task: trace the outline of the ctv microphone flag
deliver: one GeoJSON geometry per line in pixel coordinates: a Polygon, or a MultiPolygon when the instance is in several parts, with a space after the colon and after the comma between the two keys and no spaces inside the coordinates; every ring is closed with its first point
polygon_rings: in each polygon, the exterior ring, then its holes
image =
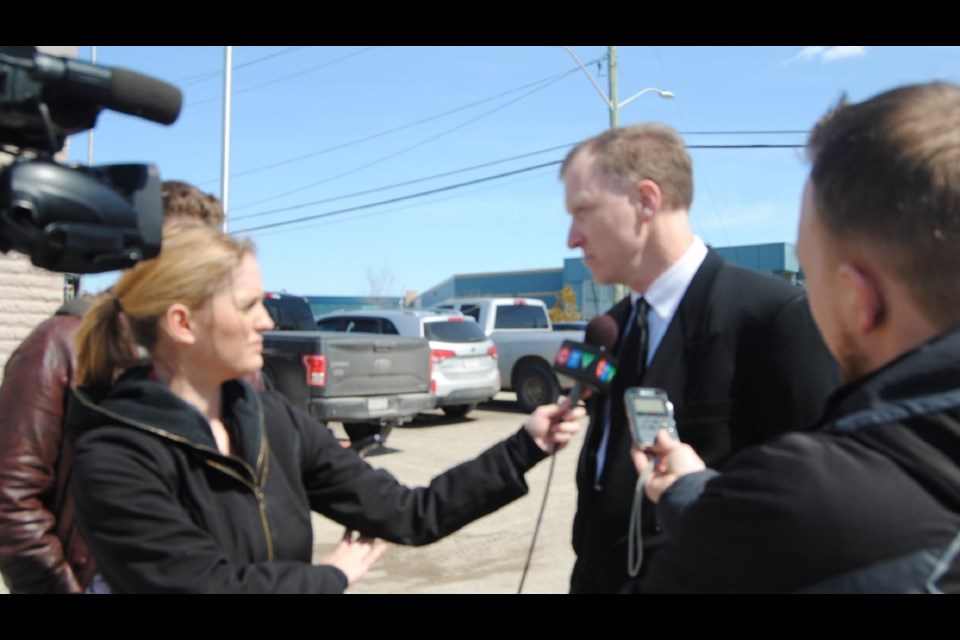
{"type": "Polygon", "coordinates": [[[617,361],[613,354],[600,347],[568,340],[563,342],[555,358],[554,369],[559,373],[564,374],[602,393],[607,393],[611,381],[617,373],[617,361]]]}

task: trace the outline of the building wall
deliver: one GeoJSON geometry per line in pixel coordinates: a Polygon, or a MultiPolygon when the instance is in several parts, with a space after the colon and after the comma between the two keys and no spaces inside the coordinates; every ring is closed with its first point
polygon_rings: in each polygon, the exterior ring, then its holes
{"type": "Polygon", "coordinates": [[[563,285],[569,285],[577,295],[578,307],[585,321],[603,313],[614,304],[614,287],[610,285],[602,285],[595,283],[589,270],[584,266],[581,258],[569,258],[564,260],[563,279],[563,285]]]}
{"type": "Polygon", "coordinates": [[[341,310],[380,308],[400,308],[404,306],[404,297],[382,297],[377,299],[361,296],[305,296],[311,307],[314,317],[341,310]]]}
{"type": "Polygon", "coordinates": [[[556,295],[564,285],[562,269],[538,269],[519,271],[474,274],[462,274],[456,275],[428,290],[416,298],[413,307],[424,308],[441,303],[453,297],[476,297],[480,296],[499,297],[525,297],[543,300],[548,306],[556,305],[556,295]]]}
{"type": "MultiPolygon", "coordinates": [[[[64,278],[62,274],[50,272],[33,266],[25,256],[11,253],[0,257],[0,367],[4,366],[11,353],[33,328],[52,314],[64,302],[64,278]]],[[[2,381],[2,371],[0,371],[0,381],[2,381]]]]}
{"type": "Polygon", "coordinates": [[[802,276],[797,258],[795,245],[788,243],[768,243],[770,244],[750,245],[715,248],[718,253],[730,262],[749,268],[773,274],[785,279],[793,284],[797,283],[802,276]]]}
{"type": "MultiPolygon", "coordinates": [[[[551,269],[455,275],[417,297],[411,306],[426,307],[441,303],[452,297],[502,296],[539,298],[552,308],[556,303],[556,296],[563,287],[569,285],[576,294],[578,306],[583,319],[587,320],[608,310],[615,302],[613,285],[600,285],[594,282],[591,274],[580,258],[566,258],[561,269],[551,269]]],[[[795,246],[789,243],[770,243],[766,244],[714,248],[727,260],[739,265],[778,276],[794,284],[802,284],[803,279],[796,256],[795,246]]]]}

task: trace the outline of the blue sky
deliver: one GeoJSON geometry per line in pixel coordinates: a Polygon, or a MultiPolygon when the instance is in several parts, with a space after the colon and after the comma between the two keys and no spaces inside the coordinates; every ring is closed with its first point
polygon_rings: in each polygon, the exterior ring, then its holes
{"type": "MultiPolygon", "coordinates": [[[[500,47],[386,46],[282,47],[234,46],[230,130],[229,231],[255,239],[266,288],[308,295],[369,295],[376,282],[385,283],[387,296],[426,290],[454,274],[554,268],[580,252],[566,248],[567,220],[557,166],[571,146],[609,126],[610,110],[590,78],[608,94],[607,46],[569,47],[588,70],[584,73],[568,50],[559,46],[500,47]]],[[[808,129],[844,93],[856,101],[900,84],[938,80],[960,82],[960,47],[637,47],[617,46],[619,100],[651,86],[675,93],[672,101],[647,92],[620,110],[620,124],[663,121],[682,132],[694,159],[695,198],[691,213],[694,231],[710,244],[719,246],[794,241],[801,189],[808,169],[802,148],[808,129]]],[[[94,133],[93,163],[153,162],[163,178],[184,179],[222,197],[224,47],[96,46],[96,64],[123,67],[173,83],[184,91],[184,108],[177,122],[168,127],[105,110],[94,133]]],[[[86,163],[89,136],[82,132],[70,140],[69,160],[86,163]]],[[[84,288],[95,291],[111,285],[116,274],[85,277],[84,288]]],[[[91,46],[80,46],[80,59],[90,60],[91,46]]]]}

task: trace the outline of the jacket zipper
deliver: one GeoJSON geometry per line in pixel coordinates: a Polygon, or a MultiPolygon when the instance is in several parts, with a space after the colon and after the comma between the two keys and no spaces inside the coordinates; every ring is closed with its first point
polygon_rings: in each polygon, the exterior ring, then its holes
{"type": "MultiPolygon", "coordinates": [[[[231,458],[243,465],[257,482],[251,482],[236,472],[215,460],[205,459],[205,464],[235,479],[253,492],[256,500],[267,547],[268,560],[274,561],[274,548],[266,511],[264,488],[269,467],[268,440],[262,435],[262,446],[257,462],[257,470],[253,469],[245,460],[238,458],[231,458]]],[[[74,390],[74,395],[87,407],[122,423],[187,446],[195,450],[221,458],[225,457],[220,452],[209,447],[197,444],[188,439],[176,436],[163,429],[136,421],[103,408],[89,400],[78,390],[74,390]]],[[[259,419],[260,433],[265,435],[262,405],[259,409],[259,419]]]]}

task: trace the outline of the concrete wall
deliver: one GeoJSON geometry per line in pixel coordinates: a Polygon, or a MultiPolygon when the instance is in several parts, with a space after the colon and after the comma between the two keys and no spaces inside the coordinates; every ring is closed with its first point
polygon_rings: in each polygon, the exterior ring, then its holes
{"type": "Polygon", "coordinates": [[[34,327],[52,314],[64,302],[64,278],[62,274],[54,273],[32,266],[26,257],[12,253],[0,257],[0,367],[4,366],[10,354],[34,327]]]}

